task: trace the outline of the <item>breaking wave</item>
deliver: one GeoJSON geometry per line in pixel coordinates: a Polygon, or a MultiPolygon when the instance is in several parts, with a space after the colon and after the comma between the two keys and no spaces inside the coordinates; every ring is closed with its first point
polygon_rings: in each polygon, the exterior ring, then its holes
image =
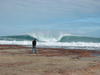
{"type": "Polygon", "coordinates": [[[42,33],[30,33],[32,34],[23,35],[9,36],[4,36],[0,37],[0,44],[5,44],[18,45],[22,45],[31,46],[32,39],[33,40],[36,38],[38,40],[37,45],[37,47],[51,47],[56,48],[54,47],[59,48],[63,48],[78,49],[95,49],[100,50],[100,38],[89,37],[77,36],[70,34],[59,34],[51,33],[53,34],[45,33],[46,34],[42,33]]]}
{"type": "Polygon", "coordinates": [[[31,37],[35,38],[39,41],[50,42],[55,42],[59,41],[64,37],[68,36],[72,36],[72,34],[60,34],[62,33],[59,34],[55,33],[57,34],[51,33],[33,33],[28,35],[32,36],[31,37]]]}

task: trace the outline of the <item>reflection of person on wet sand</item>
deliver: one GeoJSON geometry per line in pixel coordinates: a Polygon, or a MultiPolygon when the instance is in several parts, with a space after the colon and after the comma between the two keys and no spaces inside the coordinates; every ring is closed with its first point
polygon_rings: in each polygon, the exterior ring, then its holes
{"type": "Polygon", "coordinates": [[[36,40],[35,38],[32,42],[32,53],[37,53],[36,46],[36,40]]]}

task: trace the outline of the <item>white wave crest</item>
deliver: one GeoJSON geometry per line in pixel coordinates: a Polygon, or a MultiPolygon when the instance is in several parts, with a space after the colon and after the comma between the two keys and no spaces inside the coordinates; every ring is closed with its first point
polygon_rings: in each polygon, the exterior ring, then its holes
{"type": "Polygon", "coordinates": [[[27,34],[39,40],[40,41],[51,42],[55,42],[59,41],[62,37],[67,36],[72,36],[72,34],[59,33],[54,34],[56,33],[47,33],[49,32],[45,33],[47,32],[44,33],[40,32],[42,33],[39,32],[37,33],[31,33],[27,34]]]}

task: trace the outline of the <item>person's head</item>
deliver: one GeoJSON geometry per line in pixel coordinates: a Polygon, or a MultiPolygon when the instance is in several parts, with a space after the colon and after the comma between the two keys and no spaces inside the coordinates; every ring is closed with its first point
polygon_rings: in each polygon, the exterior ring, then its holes
{"type": "Polygon", "coordinates": [[[37,40],[35,39],[34,39],[35,41],[37,40]]]}

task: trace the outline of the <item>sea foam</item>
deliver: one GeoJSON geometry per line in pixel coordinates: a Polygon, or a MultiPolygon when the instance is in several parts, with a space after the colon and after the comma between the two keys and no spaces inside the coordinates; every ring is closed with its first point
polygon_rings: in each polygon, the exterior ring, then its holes
{"type": "MultiPolygon", "coordinates": [[[[37,42],[37,47],[41,47],[54,48],[64,48],[77,49],[100,49],[100,43],[86,42],[37,42]]],[[[22,41],[10,41],[0,40],[0,44],[4,44],[13,45],[22,45],[31,47],[32,46],[32,42],[30,41],[24,41],[26,40],[22,41]]]]}

